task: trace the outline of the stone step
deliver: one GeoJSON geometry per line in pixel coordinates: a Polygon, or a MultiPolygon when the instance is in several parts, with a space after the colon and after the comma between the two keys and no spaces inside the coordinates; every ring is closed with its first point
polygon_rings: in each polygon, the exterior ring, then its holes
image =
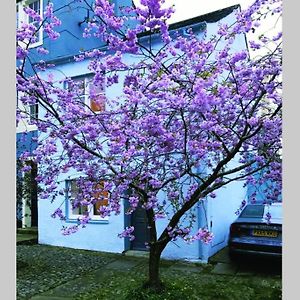
{"type": "Polygon", "coordinates": [[[17,230],[17,234],[38,234],[38,227],[29,227],[25,228],[18,228],[17,230]]]}
{"type": "Polygon", "coordinates": [[[37,235],[33,234],[17,234],[16,239],[17,245],[29,245],[36,244],[38,243],[38,239],[37,235]]]}
{"type": "Polygon", "coordinates": [[[127,256],[136,257],[140,257],[149,258],[149,251],[144,251],[132,250],[128,250],[124,252],[124,255],[127,256]]]}

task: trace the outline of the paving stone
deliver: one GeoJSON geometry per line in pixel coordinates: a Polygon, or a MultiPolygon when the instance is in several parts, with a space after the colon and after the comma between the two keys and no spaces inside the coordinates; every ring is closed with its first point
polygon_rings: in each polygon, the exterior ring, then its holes
{"type": "Polygon", "coordinates": [[[38,227],[28,227],[24,228],[17,228],[17,234],[33,234],[38,235],[38,227]]]}
{"type": "Polygon", "coordinates": [[[32,300],[62,300],[62,299],[67,300],[71,300],[74,298],[68,298],[64,296],[60,297],[54,296],[56,297],[52,296],[47,296],[37,295],[39,296],[35,296],[29,299],[32,300]]]}
{"type": "Polygon", "coordinates": [[[46,292],[41,294],[40,296],[47,297],[49,297],[49,300],[53,298],[53,300],[57,298],[62,299],[62,298],[67,299],[73,299],[72,295],[73,296],[77,295],[78,293],[86,290],[89,286],[89,285],[93,283],[93,277],[89,276],[85,277],[81,277],[66,283],[46,292]]]}
{"type": "Polygon", "coordinates": [[[223,263],[217,263],[217,264],[213,269],[211,272],[213,274],[231,275],[235,275],[237,271],[237,266],[235,266],[231,264],[223,263]]]}
{"type": "Polygon", "coordinates": [[[104,269],[100,269],[93,272],[93,280],[96,282],[103,282],[101,281],[106,280],[107,277],[112,276],[113,276],[114,272],[113,270],[104,269]]]}
{"type": "Polygon", "coordinates": [[[105,269],[110,269],[122,271],[127,271],[138,265],[140,262],[136,260],[118,260],[104,266],[105,269]]]}
{"type": "Polygon", "coordinates": [[[255,274],[256,273],[250,270],[249,271],[247,270],[240,270],[238,271],[237,271],[236,275],[239,276],[254,276],[255,274]]]}
{"type": "Polygon", "coordinates": [[[189,273],[199,273],[203,271],[203,268],[200,266],[191,266],[185,265],[175,264],[171,266],[170,266],[168,270],[173,271],[179,271],[189,273]]]}
{"type": "Polygon", "coordinates": [[[37,235],[31,234],[17,234],[17,243],[20,242],[30,240],[37,240],[37,235]]]}
{"type": "Polygon", "coordinates": [[[149,258],[149,252],[147,251],[139,251],[133,250],[129,250],[124,253],[126,255],[124,256],[140,257],[149,258]]]}
{"type": "Polygon", "coordinates": [[[218,262],[225,263],[231,263],[231,261],[229,255],[229,251],[228,247],[225,247],[211,257],[209,258],[209,262],[212,263],[220,263],[218,262]]]}
{"type": "MultiPolygon", "coordinates": [[[[17,296],[21,299],[29,299],[34,296],[38,295],[50,297],[57,297],[61,296],[56,289],[54,294],[49,293],[49,289],[54,289],[67,283],[67,288],[63,295],[64,297],[69,298],[72,291],[72,287],[69,283],[81,277],[90,277],[94,270],[98,270],[106,264],[122,257],[121,255],[108,255],[105,253],[98,253],[91,251],[77,250],[66,248],[41,245],[17,245],[17,264],[18,268],[17,287],[17,296]],[[37,276],[34,275],[37,271],[37,276]]],[[[74,290],[77,286],[82,285],[79,281],[75,281],[74,290]]],[[[93,281],[87,281],[88,287],[90,287],[93,281]]],[[[80,291],[84,288],[80,287],[80,291]]],[[[83,293],[87,292],[84,289],[83,293]]]]}
{"type": "Polygon", "coordinates": [[[256,270],[255,265],[247,265],[239,264],[238,267],[237,276],[253,276],[257,273],[256,270]]]}

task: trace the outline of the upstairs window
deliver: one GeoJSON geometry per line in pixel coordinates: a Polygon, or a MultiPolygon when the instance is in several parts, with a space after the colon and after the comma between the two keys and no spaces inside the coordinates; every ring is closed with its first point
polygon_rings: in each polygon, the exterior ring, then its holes
{"type": "Polygon", "coordinates": [[[20,23],[19,18],[19,4],[17,4],[16,7],[16,28],[20,27],[19,26],[19,21],[20,23]]]}
{"type": "Polygon", "coordinates": [[[29,116],[31,121],[39,119],[38,118],[38,104],[33,104],[29,106],[29,116]]]}
{"type": "Polygon", "coordinates": [[[22,99],[22,97],[26,97],[23,92],[17,91],[16,103],[16,107],[18,116],[16,119],[17,132],[29,131],[33,130],[37,130],[36,126],[39,119],[39,105],[37,102],[34,104],[25,104],[22,99]]]}
{"type": "Polygon", "coordinates": [[[36,40],[32,43],[31,43],[30,47],[34,47],[42,45],[43,39],[43,35],[41,26],[41,22],[33,19],[32,17],[27,15],[24,11],[24,7],[28,7],[36,12],[41,18],[43,15],[43,0],[22,0],[24,1],[19,1],[16,8],[17,14],[17,27],[20,27],[22,23],[33,24],[38,30],[36,34],[36,40]]]}
{"type": "Polygon", "coordinates": [[[73,90],[74,85],[76,86],[78,99],[88,107],[95,113],[105,111],[105,99],[106,101],[104,83],[96,85],[93,82],[93,77],[91,74],[73,77],[72,78],[72,84],[67,84],[66,89],[73,90]]]}

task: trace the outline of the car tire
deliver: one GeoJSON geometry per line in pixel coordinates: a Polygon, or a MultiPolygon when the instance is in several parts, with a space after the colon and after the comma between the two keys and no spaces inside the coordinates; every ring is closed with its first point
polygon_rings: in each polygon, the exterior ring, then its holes
{"type": "Polygon", "coordinates": [[[232,251],[229,251],[229,255],[230,261],[235,262],[237,262],[239,259],[240,258],[238,254],[232,251]]]}

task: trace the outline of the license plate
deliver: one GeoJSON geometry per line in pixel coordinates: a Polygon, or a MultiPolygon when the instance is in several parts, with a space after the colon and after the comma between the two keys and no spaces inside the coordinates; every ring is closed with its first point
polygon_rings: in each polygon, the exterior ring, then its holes
{"type": "Polygon", "coordinates": [[[268,237],[276,237],[278,236],[278,232],[274,231],[260,230],[253,230],[253,236],[268,237]]]}

